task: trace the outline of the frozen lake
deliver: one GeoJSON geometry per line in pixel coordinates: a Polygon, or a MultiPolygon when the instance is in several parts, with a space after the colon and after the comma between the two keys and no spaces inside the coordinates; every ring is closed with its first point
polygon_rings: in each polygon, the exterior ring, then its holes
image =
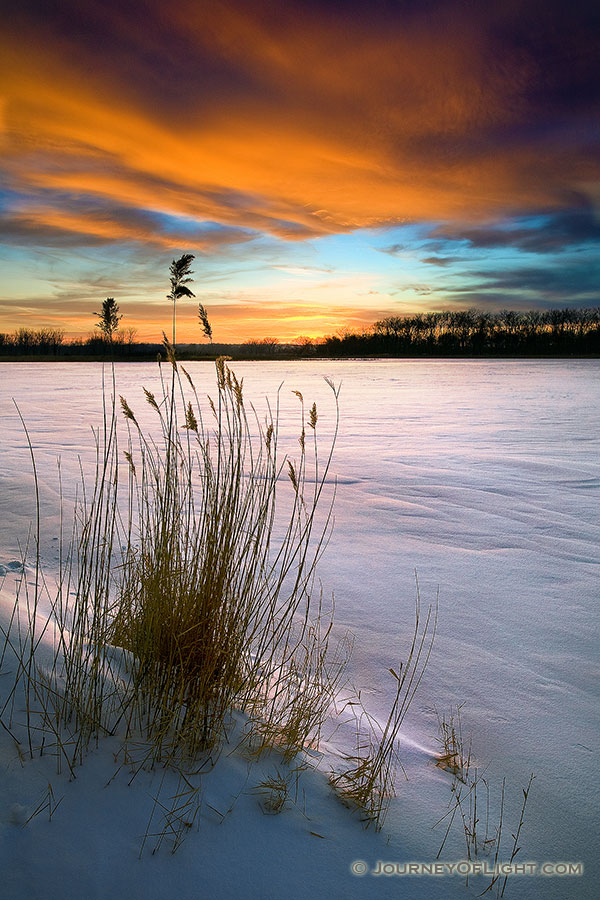
{"type": "MultiPolygon", "coordinates": [[[[442,714],[462,702],[463,731],[472,736],[473,760],[485,773],[494,797],[506,775],[507,829],[518,825],[522,786],[535,774],[517,861],[583,861],[583,878],[513,878],[507,897],[582,898],[597,896],[598,724],[598,580],[600,557],[600,361],[385,360],[236,363],[234,369],[244,380],[246,397],[262,412],[281,384],[282,424],[292,453],[297,453],[298,401],[291,390],[301,390],[308,405],[315,399],[319,409],[318,431],[325,446],[333,418],[332,396],[322,376],[341,382],[341,427],[332,469],[338,478],[334,533],[319,570],[325,591],[335,593],[337,628],[350,628],[356,636],[352,676],[372,711],[382,716],[394,688],[388,670],[405,657],[412,636],[416,568],[424,606],[439,596],[438,631],[430,664],[407,720],[402,760],[409,780],[400,779],[387,826],[406,835],[406,860],[433,860],[443,838],[444,827],[431,828],[448,808],[450,777],[430,764],[430,752],[439,749],[436,709],[442,714]]],[[[100,364],[42,364],[0,364],[0,410],[3,423],[0,464],[0,562],[14,558],[25,538],[33,506],[31,466],[21,424],[11,399],[15,398],[27,423],[42,482],[42,506],[50,518],[44,529],[43,556],[52,567],[58,491],[55,459],[60,455],[65,491],[76,480],[80,455],[85,467],[91,458],[90,426],[99,424],[102,412],[100,364]]],[[[145,408],[141,386],[157,389],[157,366],[150,364],[116,364],[116,386],[136,411],[145,408]]],[[[185,364],[201,392],[215,393],[212,364],[185,364]]],[[[459,828],[443,856],[448,859],[465,857],[459,828]]]]}

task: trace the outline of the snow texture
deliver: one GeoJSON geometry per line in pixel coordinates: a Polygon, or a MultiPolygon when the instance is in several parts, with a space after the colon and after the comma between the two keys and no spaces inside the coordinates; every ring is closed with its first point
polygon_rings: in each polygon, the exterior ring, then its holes
{"type": "MultiPolygon", "coordinates": [[[[325,446],[333,428],[333,397],[322,376],[341,382],[341,428],[333,466],[337,480],[334,533],[318,570],[326,592],[335,593],[337,631],[351,630],[356,635],[351,674],[371,712],[383,719],[395,686],[387,670],[405,659],[412,634],[417,570],[422,606],[439,599],[438,631],[430,664],[405,724],[397,791],[382,835],[367,831],[333,795],[327,783],[328,764],[338,752],[350,749],[343,728],[323,743],[320,766],[302,775],[297,800],[278,815],[266,815],[254,787],[266,776],[235,751],[236,720],[215,771],[205,776],[201,815],[179,852],[138,853],[163,773],[143,773],[132,783],[114,760],[119,748],[108,741],[91,754],[72,781],[56,774],[56,761],[49,757],[22,761],[9,735],[0,735],[2,782],[0,821],[3,897],[10,898],[247,898],[365,897],[448,898],[479,895],[488,881],[457,877],[356,877],[349,872],[352,861],[434,861],[445,826],[432,827],[449,808],[452,778],[431,762],[439,750],[437,716],[462,702],[463,731],[472,736],[473,759],[490,784],[492,821],[497,814],[501,780],[506,777],[505,829],[515,831],[528,775],[535,774],[516,861],[582,861],[586,870],[581,877],[510,877],[507,898],[591,898],[597,896],[598,724],[598,579],[600,556],[600,361],[401,361],[241,362],[234,367],[260,417],[280,387],[282,433],[292,456],[298,452],[300,406],[292,390],[302,390],[307,406],[317,400],[319,441],[325,446]],[[24,824],[46,795],[49,783],[60,804],[49,823],[47,810],[24,824]]],[[[47,572],[57,570],[60,496],[57,457],[59,461],[66,522],[82,471],[93,469],[93,429],[102,423],[102,367],[98,364],[0,364],[0,411],[3,423],[0,463],[0,568],[3,615],[11,603],[35,506],[30,453],[13,396],[28,426],[40,482],[43,523],[41,553],[47,572]]],[[[149,364],[116,364],[115,385],[143,421],[150,421],[141,388],[158,389],[157,367],[149,364]]],[[[201,393],[214,393],[214,372],[207,362],[186,365],[201,393]]],[[[453,830],[441,859],[465,859],[464,833],[453,830]]],[[[161,796],[177,791],[176,779],[167,774],[161,796]]]]}

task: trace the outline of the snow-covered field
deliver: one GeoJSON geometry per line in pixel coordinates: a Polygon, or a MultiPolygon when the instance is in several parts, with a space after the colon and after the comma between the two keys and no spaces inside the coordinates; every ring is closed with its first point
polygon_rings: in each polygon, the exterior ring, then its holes
{"type": "MultiPolygon", "coordinates": [[[[298,389],[319,407],[319,432],[324,445],[333,421],[332,395],[322,376],[341,382],[341,427],[333,468],[338,480],[334,532],[319,569],[325,592],[335,592],[337,629],[356,635],[351,674],[371,712],[383,718],[395,685],[387,670],[405,658],[412,634],[416,568],[423,606],[434,601],[439,587],[438,631],[430,664],[405,724],[397,789],[382,835],[367,832],[331,795],[326,783],[327,761],[346,739],[342,730],[326,741],[320,771],[303,775],[302,802],[275,816],[264,815],[252,786],[262,779],[238,757],[225,755],[207,781],[200,826],[177,853],[137,854],[157,785],[139,778],[131,788],[119,777],[103,788],[115,771],[114,748],[100,746],[70,784],[48,757],[22,763],[9,737],[2,735],[1,859],[7,897],[257,897],[457,897],[480,893],[490,879],[449,876],[352,876],[351,861],[428,862],[435,860],[448,822],[432,827],[449,809],[452,779],[430,760],[439,749],[437,716],[462,703],[463,733],[472,736],[472,759],[490,786],[490,830],[497,824],[500,789],[506,777],[504,861],[509,855],[529,774],[535,773],[516,862],[583,862],[583,876],[511,876],[505,897],[589,899],[597,896],[598,722],[598,568],[600,560],[600,361],[433,361],[242,363],[234,365],[259,413],[281,385],[282,424],[292,454],[297,452],[298,389]],[[49,823],[45,813],[21,827],[49,787],[64,800],[49,823]]],[[[102,411],[100,364],[0,365],[0,565],[19,559],[34,507],[31,465],[21,423],[11,398],[16,398],[29,430],[41,482],[42,556],[49,573],[57,566],[58,504],[57,456],[67,498],[78,478],[80,456],[85,470],[93,458],[90,426],[99,424],[102,411]]],[[[150,364],[117,364],[115,385],[137,412],[144,409],[142,385],[155,390],[158,368],[150,364]]],[[[441,857],[452,862],[466,858],[464,831],[457,817],[441,857]]],[[[215,392],[212,365],[192,362],[187,367],[201,391],[215,392]]],[[[7,568],[2,598],[10,597],[17,576],[7,568]]]]}

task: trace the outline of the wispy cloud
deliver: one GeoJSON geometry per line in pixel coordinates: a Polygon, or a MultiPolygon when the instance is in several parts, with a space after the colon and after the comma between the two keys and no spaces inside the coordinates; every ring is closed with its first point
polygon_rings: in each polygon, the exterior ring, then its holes
{"type": "Polygon", "coordinates": [[[200,252],[216,251],[221,246],[252,241],[257,235],[244,229],[191,221],[184,223],[181,218],[148,210],[109,203],[92,202],[62,195],[58,198],[49,196],[46,203],[36,203],[29,199],[23,209],[14,208],[0,220],[0,235],[4,242],[24,246],[38,246],[72,248],[90,247],[118,243],[135,243],[166,250],[192,244],[200,252]]]}
{"type": "Polygon", "coordinates": [[[444,268],[453,264],[457,261],[457,257],[450,257],[432,256],[423,258],[422,261],[424,264],[433,265],[444,268]]]}
{"type": "MultiPolygon", "coordinates": [[[[591,244],[600,244],[600,222],[592,205],[579,199],[579,204],[569,209],[550,213],[546,212],[510,219],[501,225],[492,226],[462,227],[458,225],[447,225],[439,226],[430,233],[433,238],[464,242],[475,248],[491,248],[512,247],[527,253],[544,254],[559,253],[569,248],[591,244]]],[[[428,262],[442,263],[434,258],[428,258],[428,262]]]]}
{"type": "Polygon", "coordinates": [[[486,306],[517,308],[530,308],[534,306],[600,306],[600,265],[597,260],[572,259],[551,267],[524,265],[492,272],[484,270],[470,272],[464,283],[454,288],[448,288],[447,295],[470,305],[482,304],[486,306]]]}
{"type": "Polygon", "coordinates": [[[282,271],[288,274],[298,276],[312,276],[316,274],[332,274],[334,270],[331,268],[325,268],[310,266],[277,265],[276,265],[272,266],[272,268],[278,271],[282,271]]]}

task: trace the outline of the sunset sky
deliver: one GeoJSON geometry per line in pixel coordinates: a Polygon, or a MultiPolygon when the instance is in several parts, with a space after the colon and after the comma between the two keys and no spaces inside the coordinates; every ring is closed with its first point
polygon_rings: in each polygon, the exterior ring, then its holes
{"type": "Polygon", "coordinates": [[[596,0],[274,0],[270,2],[197,0],[23,0],[4,13],[0,29],[1,229],[0,331],[49,325],[63,327],[69,336],[87,335],[105,296],[115,297],[124,315],[122,325],[138,328],[138,339],[155,339],[169,326],[168,265],[175,256],[194,252],[194,300],[179,301],[179,340],[201,341],[196,302],[206,305],[217,342],[270,335],[285,340],[360,328],[386,315],[471,307],[491,310],[599,305],[600,296],[600,6],[596,0]]]}

